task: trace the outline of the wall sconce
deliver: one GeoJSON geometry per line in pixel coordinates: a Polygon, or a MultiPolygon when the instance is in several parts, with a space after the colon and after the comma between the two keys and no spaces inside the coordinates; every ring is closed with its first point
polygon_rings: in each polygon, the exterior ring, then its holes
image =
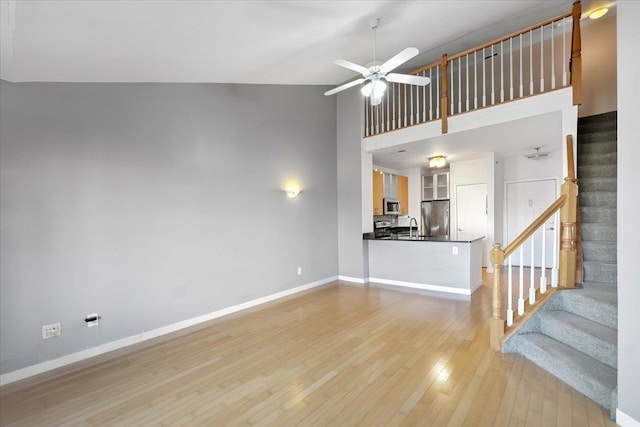
{"type": "Polygon", "coordinates": [[[432,168],[440,168],[445,166],[446,164],[446,157],[442,155],[437,155],[439,156],[434,156],[429,158],[429,167],[432,168]]]}
{"type": "Polygon", "coordinates": [[[300,192],[300,187],[298,183],[296,182],[288,182],[285,187],[285,191],[288,197],[291,198],[295,198],[300,192]]]}

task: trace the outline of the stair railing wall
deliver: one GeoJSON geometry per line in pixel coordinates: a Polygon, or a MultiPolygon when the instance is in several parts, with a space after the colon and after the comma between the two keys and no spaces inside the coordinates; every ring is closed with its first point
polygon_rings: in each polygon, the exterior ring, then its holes
{"type": "Polygon", "coordinates": [[[573,158],[573,137],[567,136],[566,146],[569,171],[561,188],[561,196],[555,201],[518,236],[502,250],[500,243],[494,243],[490,256],[493,269],[492,300],[492,317],[490,321],[490,344],[495,351],[502,351],[504,339],[522,325],[531,314],[540,296],[549,297],[548,281],[553,288],[572,288],[576,286],[577,232],[577,188],[573,158]],[[553,249],[549,264],[546,249],[546,230],[553,230],[553,249]],[[539,241],[541,245],[541,265],[537,269],[535,261],[536,235],[540,236],[539,241]],[[502,292],[504,279],[502,272],[505,261],[507,262],[506,299],[506,309],[503,309],[503,296],[502,292]],[[529,282],[525,289],[525,275],[524,266],[529,261],[529,282]],[[513,280],[514,265],[518,265],[517,281],[513,280]],[[525,260],[524,253],[527,248],[530,253],[530,258],[525,260]],[[551,224],[561,224],[552,228],[551,224]],[[518,296],[514,304],[514,295],[518,296]]]}
{"type": "Polygon", "coordinates": [[[431,77],[432,82],[425,87],[395,83],[389,84],[385,97],[380,104],[373,106],[369,99],[365,97],[365,137],[371,136],[436,120],[442,120],[442,134],[448,133],[448,117],[572,86],[574,105],[581,104],[581,56],[580,23],[581,7],[580,2],[575,2],[572,11],[490,42],[452,56],[443,55],[440,61],[413,71],[409,74],[431,77]]]}

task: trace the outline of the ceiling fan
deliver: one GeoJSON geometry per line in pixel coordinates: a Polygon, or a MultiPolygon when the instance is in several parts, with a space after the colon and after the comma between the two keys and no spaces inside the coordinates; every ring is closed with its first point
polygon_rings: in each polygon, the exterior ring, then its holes
{"type": "Polygon", "coordinates": [[[386,82],[392,82],[423,86],[427,85],[431,82],[428,77],[394,73],[390,73],[391,71],[419,54],[419,50],[414,47],[408,47],[390,59],[383,63],[376,60],[376,30],[381,20],[378,18],[371,23],[371,27],[374,33],[374,49],[373,54],[374,60],[365,66],[361,66],[352,62],[339,59],[334,61],[335,64],[360,73],[362,77],[325,92],[326,97],[332,95],[365,82],[369,82],[360,90],[365,97],[370,97],[372,105],[379,105],[387,86],[386,82]]]}
{"type": "Polygon", "coordinates": [[[535,153],[529,154],[530,155],[525,155],[526,158],[534,160],[540,160],[540,159],[548,156],[550,154],[548,153],[541,153],[540,151],[541,147],[535,147],[535,153]]]}

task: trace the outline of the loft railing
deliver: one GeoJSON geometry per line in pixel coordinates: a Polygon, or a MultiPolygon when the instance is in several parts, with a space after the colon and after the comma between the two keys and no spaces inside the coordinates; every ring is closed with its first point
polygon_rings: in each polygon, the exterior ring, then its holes
{"type": "Polygon", "coordinates": [[[555,288],[573,288],[581,279],[581,274],[577,248],[579,240],[578,233],[579,225],[577,221],[578,203],[573,154],[573,138],[569,135],[566,142],[568,174],[561,188],[561,196],[517,237],[502,250],[499,243],[494,244],[491,253],[491,261],[493,268],[492,304],[492,317],[490,321],[490,346],[497,351],[502,351],[504,340],[519,328],[555,290],[555,288]],[[554,218],[553,224],[561,224],[553,228],[553,248],[551,261],[547,264],[548,254],[545,251],[547,233],[550,218],[554,218]],[[536,232],[541,235],[541,267],[536,271],[535,262],[536,232]],[[525,248],[530,250],[529,284],[525,290],[524,255],[525,248]],[[504,278],[501,270],[507,261],[506,300],[506,310],[503,310],[503,296],[504,278]],[[513,277],[514,259],[518,266],[517,284],[513,277]],[[547,265],[551,266],[550,276],[551,290],[547,288],[548,280],[547,265]],[[514,305],[514,287],[517,291],[517,301],[514,305]]]}
{"type": "Polygon", "coordinates": [[[440,61],[415,70],[409,74],[431,77],[431,82],[428,86],[422,87],[397,83],[389,84],[385,97],[379,105],[373,107],[369,99],[365,97],[365,137],[371,136],[441,119],[443,134],[448,132],[448,118],[452,116],[566,87],[573,86],[573,105],[581,105],[581,47],[580,24],[581,6],[578,0],[573,5],[572,11],[453,56],[443,55],[440,61]]]}

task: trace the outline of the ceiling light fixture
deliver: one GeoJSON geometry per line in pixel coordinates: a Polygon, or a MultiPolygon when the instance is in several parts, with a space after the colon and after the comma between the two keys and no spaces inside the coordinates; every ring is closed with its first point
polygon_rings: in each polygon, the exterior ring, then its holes
{"type": "Polygon", "coordinates": [[[595,10],[590,13],[589,16],[590,19],[598,19],[605,15],[608,11],[608,8],[604,7],[603,7],[595,10]]]}
{"type": "Polygon", "coordinates": [[[438,155],[429,158],[429,167],[432,168],[440,168],[445,166],[446,164],[446,157],[442,155],[438,155]]]}
{"type": "Polygon", "coordinates": [[[382,78],[376,78],[361,88],[361,93],[366,97],[370,97],[372,105],[376,105],[380,104],[383,96],[387,88],[387,84],[382,78]]]}

